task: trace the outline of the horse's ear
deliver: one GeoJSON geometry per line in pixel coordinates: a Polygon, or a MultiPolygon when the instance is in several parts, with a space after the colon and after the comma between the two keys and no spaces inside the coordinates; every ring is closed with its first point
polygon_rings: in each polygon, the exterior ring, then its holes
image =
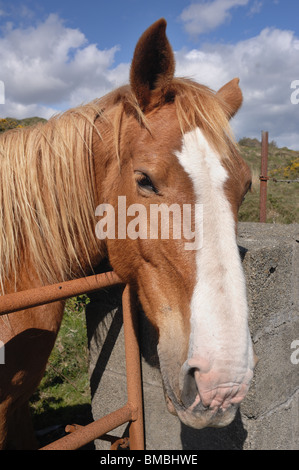
{"type": "Polygon", "coordinates": [[[141,109],[145,110],[150,102],[152,91],[160,88],[162,93],[166,93],[169,86],[173,78],[175,69],[175,62],[173,52],[166,35],[166,22],[163,18],[153,24],[143,33],[136,46],[130,72],[130,81],[131,87],[136,97],[141,109]]]}
{"type": "Polygon", "coordinates": [[[237,112],[241,106],[243,99],[242,93],[239,84],[239,78],[235,78],[229,82],[220,89],[216,94],[221,100],[224,104],[225,111],[229,118],[232,118],[237,112]]]}

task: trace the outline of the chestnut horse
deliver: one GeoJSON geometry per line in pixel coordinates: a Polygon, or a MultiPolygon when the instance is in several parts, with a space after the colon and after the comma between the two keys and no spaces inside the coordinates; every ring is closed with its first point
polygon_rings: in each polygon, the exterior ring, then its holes
{"type": "MultiPolygon", "coordinates": [[[[229,121],[241,105],[242,95],[236,78],[216,92],[191,80],[174,77],[175,65],[173,53],[165,33],[167,23],[162,18],[146,30],[137,43],[130,71],[130,83],[91,103],[68,111],[32,128],[18,129],[3,134],[0,140],[1,158],[0,225],[0,281],[3,294],[70,279],[89,273],[107,256],[114,271],[137,291],[142,306],[149,320],[159,332],[158,351],[168,409],[190,427],[224,426],[232,422],[239,404],[246,395],[253,374],[254,356],[247,321],[248,316],[245,283],[236,238],[237,213],[251,180],[250,171],[240,156],[230,130],[229,121]],[[118,196],[125,196],[127,205],[140,204],[148,210],[153,204],[202,206],[202,238],[199,249],[185,249],[186,238],[115,237],[97,238],[95,208],[101,204],[110,204],[117,211],[118,196]]],[[[64,304],[57,302],[0,317],[0,339],[5,345],[5,364],[0,364],[0,444],[2,448],[29,448],[33,445],[27,402],[41,380],[62,319],[64,304]]],[[[192,214],[192,227],[198,227],[195,210],[192,214]]]]}

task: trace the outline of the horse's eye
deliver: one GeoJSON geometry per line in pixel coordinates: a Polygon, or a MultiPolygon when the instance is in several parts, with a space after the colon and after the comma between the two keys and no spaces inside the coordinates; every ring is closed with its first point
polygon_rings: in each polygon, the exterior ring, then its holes
{"type": "Polygon", "coordinates": [[[157,193],[158,191],[152,182],[149,176],[143,173],[140,173],[138,176],[137,183],[140,188],[157,193]]]}

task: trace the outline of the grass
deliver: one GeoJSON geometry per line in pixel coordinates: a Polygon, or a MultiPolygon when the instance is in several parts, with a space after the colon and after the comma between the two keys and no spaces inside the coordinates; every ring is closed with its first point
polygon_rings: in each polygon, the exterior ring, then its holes
{"type": "Polygon", "coordinates": [[[52,352],[43,378],[39,387],[32,397],[30,405],[35,429],[39,430],[58,425],[64,426],[78,421],[78,424],[85,424],[90,421],[90,394],[88,372],[88,353],[85,314],[85,307],[89,300],[87,296],[83,295],[68,300],[66,304],[65,313],[55,346],[52,352]]]}

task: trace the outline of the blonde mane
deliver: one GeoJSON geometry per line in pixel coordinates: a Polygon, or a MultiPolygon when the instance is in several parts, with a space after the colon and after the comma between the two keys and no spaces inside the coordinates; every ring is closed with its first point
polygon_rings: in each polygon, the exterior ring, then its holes
{"type": "MultiPolygon", "coordinates": [[[[119,158],[119,137],[124,114],[131,110],[143,126],[148,127],[147,121],[129,87],[123,87],[101,99],[51,118],[46,124],[39,124],[31,128],[18,129],[4,133],[0,138],[0,287],[3,293],[6,282],[17,284],[18,274],[23,263],[28,260],[43,283],[52,283],[69,279],[75,276],[74,269],[84,274],[84,266],[90,262],[90,254],[99,249],[95,235],[95,186],[92,147],[93,132],[98,131],[95,121],[105,119],[105,108],[111,105],[115,107],[114,119],[111,125],[115,147],[115,153],[119,158]]],[[[221,152],[221,156],[230,156],[235,145],[231,136],[228,123],[223,106],[212,91],[191,81],[177,78],[173,80],[171,101],[175,103],[178,119],[183,133],[197,126],[202,127],[212,145],[221,152]]],[[[164,103],[157,103],[157,107],[164,103]]]]}
{"type": "Polygon", "coordinates": [[[94,177],[91,146],[95,119],[101,113],[97,102],[77,108],[52,118],[45,124],[39,124],[31,128],[18,129],[4,133],[0,139],[0,187],[0,279],[2,291],[7,280],[17,282],[19,267],[24,261],[24,256],[30,262],[43,282],[56,282],[72,277],[72,268],[74,261],[80,266],[83,258],[89,258],[89,254],[95,246],[93,219],[95,203],[94,198],[94,177]]]}

